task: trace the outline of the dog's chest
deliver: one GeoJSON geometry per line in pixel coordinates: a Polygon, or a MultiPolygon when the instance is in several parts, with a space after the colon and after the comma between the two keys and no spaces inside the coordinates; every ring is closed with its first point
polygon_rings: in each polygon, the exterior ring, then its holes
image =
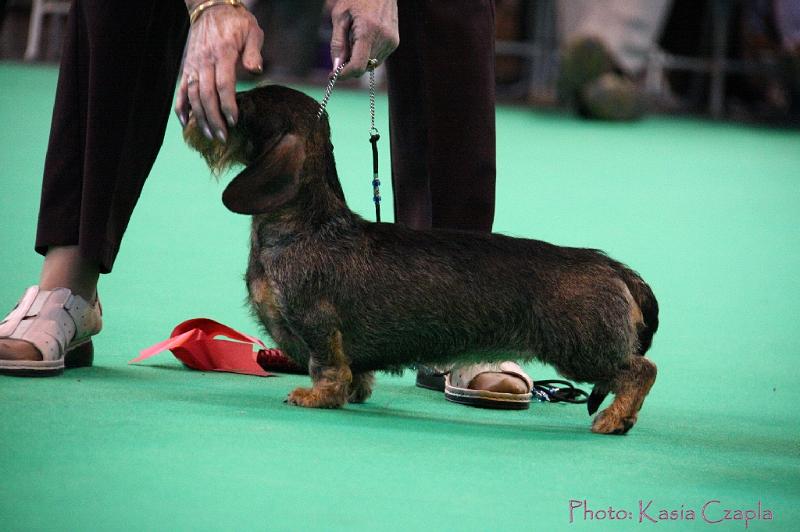
{"type": "Polygon", "coordinates": [[[281,295],[280,290],[274,283],[263,277],[249,278],[248,287],[251,302],[262,321],[275,322],[281,318],[281,295]]]}

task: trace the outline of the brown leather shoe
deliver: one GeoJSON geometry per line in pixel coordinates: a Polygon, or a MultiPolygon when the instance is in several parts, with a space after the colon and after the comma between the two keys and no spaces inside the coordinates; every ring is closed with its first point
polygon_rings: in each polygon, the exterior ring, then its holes
{"type": "Polygon", "coordinates": [[[602,41],[596,38],[586,37],[569,44],[562,54],[558,84],[559,99],[565,104],[572,107],[582,116],[588,118],[623,121],[638,119],[644,114],[646,101],[644,93],[640,86],[631,80],[617,67],[611,54],[602,41]]]}

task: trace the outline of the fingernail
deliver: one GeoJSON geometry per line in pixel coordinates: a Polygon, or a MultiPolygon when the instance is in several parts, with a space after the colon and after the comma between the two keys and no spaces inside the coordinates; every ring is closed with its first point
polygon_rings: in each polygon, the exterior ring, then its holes
{"type": "Polygon", "coordinates": [[[221,130],[217,130],[216,135],[219,140],[223,143],[227,143],[225,142],[227,141],[225,133],[221,130]]]}
{"type": "Polygon", "coordinates": [[[260,64],[257,65],[251,69],[251,72],[257,73],[259,74],[263,72],[263,66],[260,64]]]}
{"type": "Polygon", "coordinates": [[[203,128],[203,132],[207,139],[212,140],[214,138],[209,127],[206,125],[204,125],[203,128]]]}
{"type": "Polygon", "coordinates": [[[341,66],[342,62],[341,58],[337,57],[333,59],[333,71],[335,71],[341,66]]]}
{"type": "Polygon", "coordinates": [[[180,113],[178,116],[178,118],[183,128],[185,128],[188,122],[188,120],[184,113],[180,113]]]}
{"type": "Polygon", "coordinates": [[[232,115],[230,114],[226,114],[226,120],[229,126],[233,127],[234,125],[235,127],[235,120],[234,120],[232,115]]]}

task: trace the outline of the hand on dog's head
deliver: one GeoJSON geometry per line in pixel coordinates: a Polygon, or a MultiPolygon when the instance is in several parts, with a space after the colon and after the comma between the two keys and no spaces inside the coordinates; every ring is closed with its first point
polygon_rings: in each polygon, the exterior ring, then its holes
{"type": "MultiPolygon", "coordinates": [[[[187,143],[202,155],[213,172],[218,175],[237,164],[245,165],[245,169],[236,176],[223,193],[223,204],[233,212],[252,215],[265,213],[280,207],[295,196],[300,186],[301,174],[307,159],[305,154],[324,155],[330,151],[330,133],[326,114],[317,120],[318,102],[301,92],[285,87],[273,85],[260,87],[236,94],[239,113],[238,123],[230,128],[227,143],[206,139],[192,116],[184,131],[184,137],[187,143]]],[[[325,161],[318,161],[319,157],[313,157],[323,167],[314,169],[315,173],[324,173],[325,161]]]]}

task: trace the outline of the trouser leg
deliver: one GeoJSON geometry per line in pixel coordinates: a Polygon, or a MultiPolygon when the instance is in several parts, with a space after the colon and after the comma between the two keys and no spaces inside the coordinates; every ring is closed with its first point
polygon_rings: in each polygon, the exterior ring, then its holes
{"type": "Polygon", "coordinates": [[[495,188],[495,91],[494,68],[494,2],[489,0],[399,0],[400,45],[387,62],[387,77],[389,85],[390,127],[392,158],[392,177],[396,221],[420,229],[433,227],[485,231],[491,231],[494,214],[495,188]]]}
{"type": "Polygon", "coordinates": [[[188,19],[184,3],[178,0],[145,0],[134,2],[105,2],[101,0],[75,0],[69,14],[43,179],[39,218],[35,248],[42,255],[52,246],[78,245],[84,258],[96,261],[104,274],[111,270],[123,235],[146,178],[160,149],[170,111],[188,28],[188,19]]]}

